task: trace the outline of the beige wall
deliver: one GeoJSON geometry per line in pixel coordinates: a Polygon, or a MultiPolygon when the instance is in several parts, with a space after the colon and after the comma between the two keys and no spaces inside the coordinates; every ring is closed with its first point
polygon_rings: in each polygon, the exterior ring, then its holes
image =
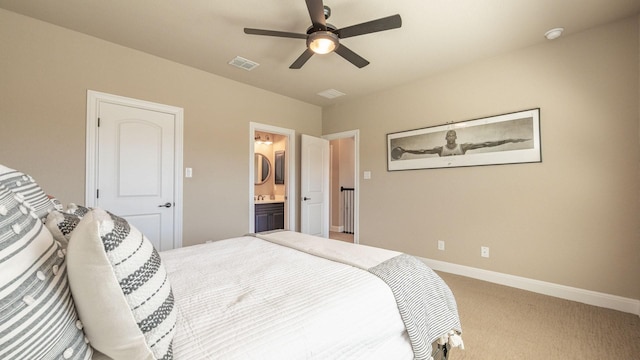
{"type": "Polygon", "coordinates": [[[331,158],[330,165],[331,166],[330,173],[330,230],[337,230],[342,224],[341,218],[340,195],[339,189],[340,187],[340,160],[341,150],[340,146],[341,144],[339,139],[330,141],[330,154],[331,158]]]}
{"type": "Polygon", "coordinates": [[[327,134],[360,128],[361,139],[360,156],[361,171],[372,171],[372,180],[361,180],[360,213],[360,243],[393,249],[428,258],[632,298],[640,300],[639,176],[639,82],[638,20],[633,18],[526,49],[482,61],[404,86],[323,110],[323,133],[327,134]],[[542,163],[428,170],[386,172],[386,133],[512,112],[541,107],[542,163]],[[480,257],[480,246],[490,246],[490,259],[480,257]],[[446,241],[446,251],[437,251],[437,239],[446,241]]]}
{"type": "Polygon", "coordinates": [[[344,193],[340,191],[341,187],[354,188],[355,161],[354,157],[355,151],[355,137],[330,140],[331,152],[330,188],[331,186],[330,203],[331,209],[330,213],[331,219],[330,226],[336,230],[340,227],[345,225],[344,220],[344,193]]]}
{"type": "Polygon", "coordinates": [[[249,123],[256,122],[295,130],[297,134],[321,135],[321,108],[232,81],[136,51],[9,12],[0,9],[0,163],[31,174],[48,191],[65,202],[84,203],[86,95],[88,89],[176,106],[184,108],[184,166],[193,168],[193,178],[184,179],[184,244],[189,245],[243,234],[249,230],[249,123]]]}

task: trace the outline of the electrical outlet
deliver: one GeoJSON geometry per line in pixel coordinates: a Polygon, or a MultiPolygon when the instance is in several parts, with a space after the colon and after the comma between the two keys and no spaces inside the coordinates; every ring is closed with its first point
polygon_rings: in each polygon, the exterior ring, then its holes
{"type": "Polygon", "coordinates": [[[445,249],[445,242],[442,240],[438,240],[438,250],[444,251],[445,249]]]}
{"type": "Polygon", "coordinates": [[[489,258],[489,247],[483,246],[481,248],[481,256],[487,258],[489,258]]]}

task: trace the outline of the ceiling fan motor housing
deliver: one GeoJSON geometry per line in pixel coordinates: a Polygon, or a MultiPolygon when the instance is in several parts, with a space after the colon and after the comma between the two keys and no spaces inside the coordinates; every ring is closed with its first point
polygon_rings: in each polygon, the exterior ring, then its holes
{"type": "Polygon", "coordinates": [[[324,12],[325,21],[327,19],[331,16],[331,10],[328,6],[325,5],[323,6],[324,12]]]}
{"type": "MultiPolygon", "coordinates": [[[[312,25],[313,26],[308,27],[306,32],[307,34],[311,34],[318,31],[324,31],[324,29],[316,28],[312,25]]],[[[338,28],[332,24],[326,23],[326,31],[330,31],[331,32],[336,33],[338,28]]]]}

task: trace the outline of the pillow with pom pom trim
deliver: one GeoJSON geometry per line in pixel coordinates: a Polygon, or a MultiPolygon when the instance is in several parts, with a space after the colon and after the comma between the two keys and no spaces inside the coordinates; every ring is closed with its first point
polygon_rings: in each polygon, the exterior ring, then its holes
{"type": "Polygon", "coordinates": [[[28,175],[0,164],[0,185],[3,185],[12,192],[22,197],[27,203],[29,207],[33,209],[40,219],[44,220],[48,213],[56,208],[54,204],[32,177],[28,175]]]}
{"type": "Polygon", "coordinates": [[[30,359],[57,359],[90,360],[93,352],[82,330],[83,326],[78,318],[69,287],[65,255],[37,215],[31,209],[23,197],[10,191],[7,187],[0,185],[0,298],[2,302],[0,309],[0,359],[7,360],[30,359]]]}
{"type": "Polygon", "coordinates": [[[72,233],[68,248],[69,280],[76,306],[85,326],[85,332],[95,350],[114,359],[173,359],[172,344],[177,316],[173,295],[167,274],[158,253],[149,240],[138,230],[124,219],[98,208],[93,208],[85,215],[72,233]]]}

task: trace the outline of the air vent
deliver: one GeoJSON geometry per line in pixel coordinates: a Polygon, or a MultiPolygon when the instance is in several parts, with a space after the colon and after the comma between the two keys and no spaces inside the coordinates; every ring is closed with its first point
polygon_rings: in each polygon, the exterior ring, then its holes
{"type": "Polygon", "coordinates": [[[331,99],[346,95],[346,94],[334,89],[329,89],[316,94],[326,98],[331,99]]]}
{"type": "Polygon", "coordinates": [[[252,70],[258,66],[260,65],[257,63],[241,57],[237,56],[228,63],[229,64],[236,67],[249,71],[252,70]]]}

